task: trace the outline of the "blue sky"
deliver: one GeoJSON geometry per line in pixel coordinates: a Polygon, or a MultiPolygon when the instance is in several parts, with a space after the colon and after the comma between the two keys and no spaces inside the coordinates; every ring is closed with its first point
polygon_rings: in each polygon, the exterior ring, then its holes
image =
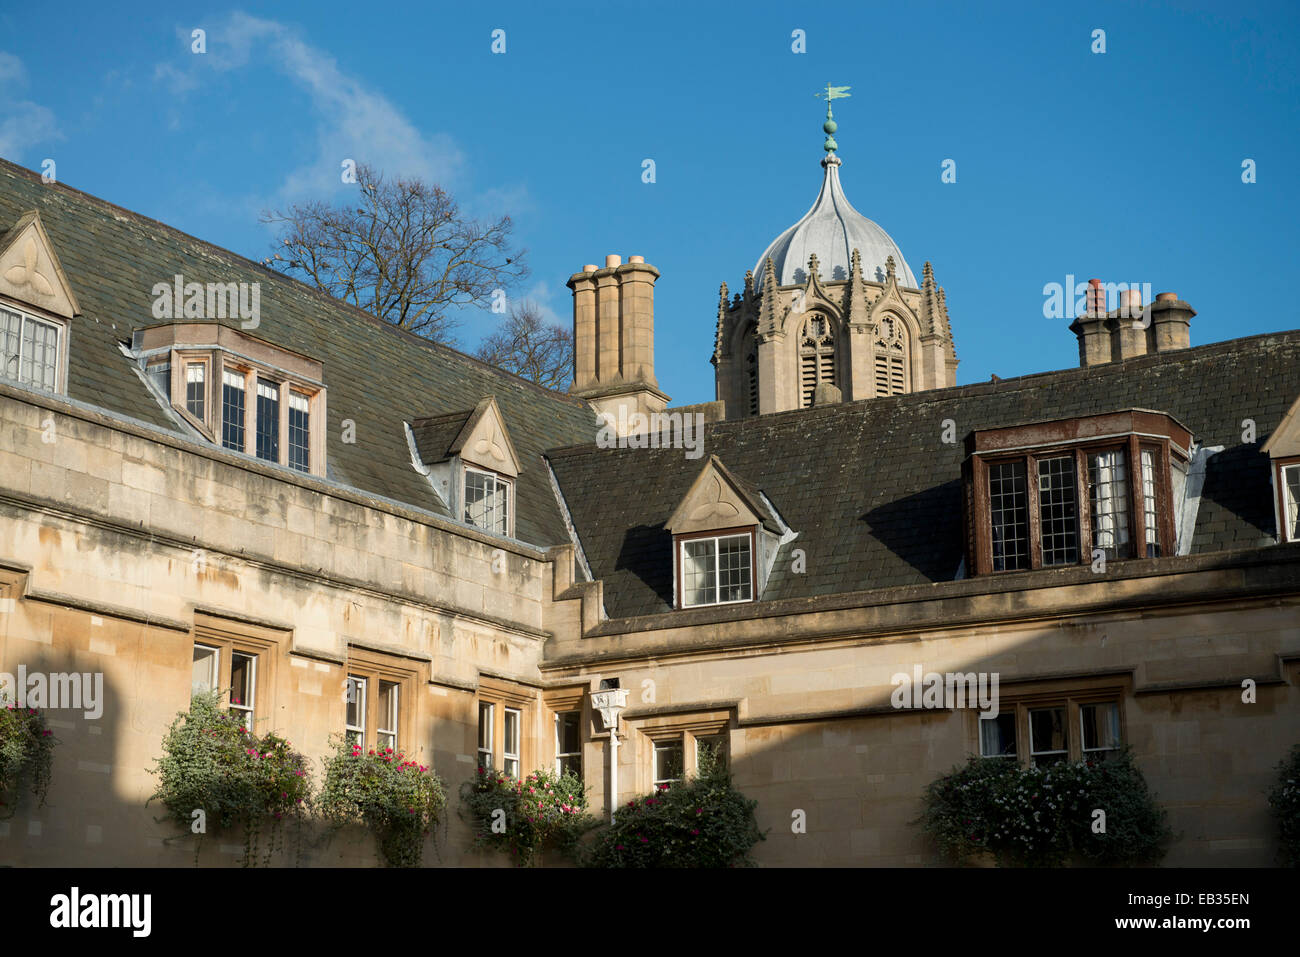
{"type": "MultiPolygon", "coordinates": [[[[947,293],[964,383],[1076,365],[1077,347],[1065,320],[1043,318],[1044,285],[1067,277],[1150,283],[1154,292],[1175,291],[1196,309],[1192,344],[1300,326],[1291,307],[1299,244],[1297,4],[1263,3],[518,4],[276,3],[265,8],[172,2],[120,11],[103,4],[11,5],[0,15],[0,155],[33,169],[53,157],[61,181],[258,260],[268,254],[271,237],[259,211],[306,198],[341,199],[340,162],[351,157],[444,184],[476,216],[512,215],[533,272],[519,290],[569,322],[568,275],[610,253],[643,255],[663,272],[656,291],[657,372],[676,404],[713,398],[711,355],[719,283],[736,289],[769,241],[806,211],[819,189],[823,104],[812,95],[828,81],[852,86],[852,97],[835,104],[843,181],[851,202],[893,235],[916,274],[929,259],[947,293]],[[207,54],[189,52],[195,27],[206,30],[207,54]],[[506,53],[490,52],[494,28],[506,30],[506,53]],[[940,182],[943,160],[956,161],[957,183],[940,182]],[[1241,182],[1245,159],[1255,160],[1257,183],[1241,182]],[[1105,30],[1106,53],[1092,53],[1094,29],[1105,30]],[[656,163],[656,183],[641,182],[645,158],[656,163]],[[806,34],[806,53],[791,51],[796,28],[806,34]]],[[[468,316],[461,335],[467,347],[491,329],[495,316],[468,316]]]]}

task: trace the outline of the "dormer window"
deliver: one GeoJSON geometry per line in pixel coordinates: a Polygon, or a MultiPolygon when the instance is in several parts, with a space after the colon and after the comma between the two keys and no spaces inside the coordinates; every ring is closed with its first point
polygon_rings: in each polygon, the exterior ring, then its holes
{"type": "Polygon", "coordinates": [[[133,340],[135,354],[150,381],[175,412],[204,437],[221,447],[317,475],[325,475],[324,448],[325,393],[320,363],[217,323],[173,323],[137,331],[133,340]]]}
{"type": "Polygon", "coordinates": [[[246,409],[245,388],[245,376],[236,370],[223,370],[222,391],[221,435],[223,447],[237,451],[243,451],[245,447],[245,413],[246,409]]]}
{"type": "Polygon", "coordinates": [[[1300,399],[1297,399],[1260,449],[1269,455],[1277,529],[1277,538],[1280,543],[1300,542],[1300,399]]]}
{"type": "Polygon", "coordinates": [[[36,316],[7,307],[0,307],[0,374],[23,385],[53,392],[66,392],[62,371],[64,353],[61,344],[65,337],[65,324],[36,316]]]}
{"type": "Polygon", "coordinates": [[[716,456],[710,456],[664,527],[673,535],[674,588],[675,606],[681,608],[742,603],[759,599],[784,536],[794,537],[794,533],[782,524],[760,491],[732,474],[716,456]]]}
{"type": "Polygon", "coordinates": [[[1282,529],[1284,540],[1290,542],[1300,541],[1300,463],[1281,466],[1279,470],[1282,499],[1282,529]]]}
{"type": "Polygon", "coordinates": [[[467,524],[491,533],[508,537],[515,536],[515,481],[521,470],[521,464],[494,396],[484,396],[473,409],[416,419],[408,427],[413,464],[427,476],[449,513],[467,524]]]}
{"type": "Polygon", "coordinates": [[[498,474],[465,465],[464,472],[464,521],[477,527],[502,535],[511,535],[510,515],[513,511],[510,506],[510,498],[513,484],[498,474]]]}
{"type": "Polygon", "coordinates": [[[37,211],[24,213],[7,231],[0,232],[0,344],[0,376],[27,387],[58,393],[67,393],[68,340],[73,317],[81,313],[77,301],[37,211]]]}
{"type": "MultiPolygon", "coordinates": [[[[201,361],[185,362],[185,384],[186,389],[185,402],[187,411],[199,421],[206,421],[207,363],[201,361]]],[[[169,369],[168,365],[164,365],[164,369],[169,369]]]]}
{"type": "Polygon", "coordinates": [[[753,597],[754,557],[753,530],[747,530],[740,534],[720,536],[683,537],[678,540],[681,595],[683,607],[713,604],[725,604],[750,601],[753,597]]]}
{"type": "Polygon", "coordinates": [[[967,440],[969,457],[964,468],[970,533],[968,563],[978,574],[1090,563],[1100,556],[1113,561],[1173,554],[1176,548],[1175,494],[1185,471],[1191,434],[1173,419],[1161,413],[1134,410],[1064,421],[974,432],[967,440]]]}

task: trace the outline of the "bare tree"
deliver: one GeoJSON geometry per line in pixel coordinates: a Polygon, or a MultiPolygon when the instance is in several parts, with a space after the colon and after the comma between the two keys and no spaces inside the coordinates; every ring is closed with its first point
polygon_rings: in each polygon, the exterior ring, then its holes
{"type": "Polygon", "coordinates": [[[439,342],[453,342],[454,310],[468,305],[486,306],[527,273],[524,250],[510,250],[511,222],[508,216],[488,225],[463,217],[451,195],[437,185],[428,185],[418,178],[387,180],[366,163],[357,165],[358,196],[336,207],[320,201],[292,205],[287,211],[264,211],[260,221],[280,226],[275,255],[263,263],[309,282],[326,292],[402,328],[439,342]]]}
{"type": "Polygon", "coordinates": [[[526,300],[512,306],[500,329],[483,340],[475,356],[481,360],[551,389],[565,389],[573,379],[573,336],[565,326],[546,323],[535,303],[526,300]]]}

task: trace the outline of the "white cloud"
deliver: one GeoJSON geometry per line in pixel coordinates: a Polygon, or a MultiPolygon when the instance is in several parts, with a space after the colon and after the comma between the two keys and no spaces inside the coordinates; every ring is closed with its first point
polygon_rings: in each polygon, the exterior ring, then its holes
{"type": "Polygon", "coordinates": [[[572,323],[571,304],[568,300],[561,306],[557,307],[555,300],[557,294],[555,287],[551,284],[539,281],[522,294],[521,299],[530,301],[536,305],[539,313],[547,323],[567,327],[572,323]]]}
{"type": "Polygon", "coordinates": [[[33,148],[37,144],[62,139],[53,113],[50,109],[32,101],[20,98],[19,91],[27,86],[26,72],[22,61],[16,56],[0,50],[0,156],[14,158],[33,148]]]}
{"type": "Polygon", "coordinates": [[[344,159],[368,162],[392,176],[420,176],[432,182],[449,183],[463,166],[465,156],[450,137],[443,135],[426,136],[388,98],[342,70],[332,56],[308,44],[290,26],[238,12],[206,28],[206,54],[190,53],[190,30],[177,30],[185,51],[181,61],[158,64],[154,79],[166,83],[177,96],[185,96],[201,85],[204,70],[226,73],[263,61],[280,71],[308,95],[316,122],[316,159],[289,172],[278,189],[278,199],[283,202],[321,194],[323,184],[342,185],[340,175],[344,159]]]}

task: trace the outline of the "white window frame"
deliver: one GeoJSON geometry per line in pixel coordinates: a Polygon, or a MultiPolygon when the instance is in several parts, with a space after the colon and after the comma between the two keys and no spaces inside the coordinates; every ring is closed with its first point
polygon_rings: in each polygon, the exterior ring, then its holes
{"type": "Polygon", "coordinates": [[[679,539],[677,552],[679,573],[678,578],[681,590],[681,607],[685,608],[746,603],[754,600],[755,592],[754,572],[755,542],[753,533],[747,531],[714,536],[684,537],[679,539]],[[749,551],[749,563],[746,572],[748,583],[749,597],[724,601],[720,599],[722,585],[719,564],[721,542],[733,539],[746,539],[749,551]],[[688,602],[690,592],[687,583],[686,546],[695,544],[710,543],[713,550],[713,601],[688,602]]]}
{"type": "Polygon", "coordinates": [[[1282,528],[1281,541],[1286,542],[1300,541],[1300,536],[1293,534],[1294,523],[1291,517],[1293,511],[1300,514],[1300,501],[1293,495],[1287,482],[1287,473],[1293,471],[1300,473],[1300,463],[1286,463],[1279,465],[1276,473],[1281,487],[1282,513],[1279,517],[1282,528]]]}
{"type": "Polygon", "coordinates": [[[347,695],[345,701],[345,740],[353,744],[359,744],[364,750],[366,743],[365,739],[367,710],[368,677],[349,674],[347,678],[347,695]],[[347,705],[354,702],[354,696],[360,723],[355,725],[347,723],[347,705]]]}
{"type": "MultiPolygon", "coordinates": [[[[555,749],[556,753],[555,770],[557,777],[563,773],[564,759],[575,759],[580,770],[582,766],[582,748],[581,715],[580,711],[555,712],[555,749]],[[571,716],[574,718],[578,736],[578,750],[574,752],[564,751],[564,719],[571,716]]],[[[583,776],[579,772],[579,777],[583,776]]]]}
{"type": "Polygon", "coordinates": [[[212,653],[208,657],[210,662],[209,671],[208,687],[204,689],[197,688],[192,676],[191,688],[191,695],[197,693],[201,690],[210,692],[219,688],[221,672],[220,663],[221,648],[196,641],[193,646],[195,652],[201,649],[212,653]]]}
{"type": "Polygon", "coordinates": [[[231,653],[231,663],[232,685],[230,692],[231,699],[229,707],[240,712],[245,717],[244,725],[250,733],[254,731],[254,723],[256,715],[257,669],[259,655],[234,648],[231,653]],[[234,661],[236,657],[245,658],[249,660],[248,702],[234,703],[233,690],[234,661]]]}
{"type": "Polygon", "coordinates": [[[480,767],[486,770],[493,770],[495,710],[495,702],[478,701],[478,718],[479,722],[477,755],[480,767]],[[484,728],[486,728],[486,742],[484,738],[484,728]]]}
{"type": "Polygon", "coordinates": [[[513,537],[514,520],[513,481],[493,471],[465,464],[462,470],[461,483],[461,503],[462,521],[475,528],[507,537],[513,537]],[[504,501],[505,517],[504,528],[500,529],[495,527],[485,528],[473,522],[469,515],[469,506],[467,494],[469,476],[471,473],[483,476],[491,480],[494,487],[504,492],[504,501]]]}
{"type": "Polygon", "coordinates": [[[521,778],[521,764],[520,757],[523,728],[523,713],[521,709],[508,707],[503,707],[503,737],[502,770],[508,775],[517,779],[521,778]],[[514,731],[514,751],[509,750],[511,745],[511,720],[513,716],[515,726],[514,731]],[[510,770],[513,764],[514,771],[510,770]]]}
{"type": "Polygon", "coordinates": [[[981,716],[977,723],[978,744],[980,756],[986,758],[1010,758],[1017,761],[1019,754],[1019,739],[1017,713],[1013,705],[1009,710],[1005,709],[1001,710],[998,715],[987,718],[981,716]],[[1010,754],[990,754],[985,752],[985,741],[983,731],[984,721],[996,721],[1007,714],[1011,717],[1013,750],[1010,754]]]}
{"type": "Polygon", "coordinates": [[[1060,756],[1059,760],[1068,762],[1070,749],[1069,730],[1069,702],[1063,702],[1059,704],[1046,704],[1027,707],[1028,756],[1030,766],[1037,766],[1037,757],[1045,757],[1060,756]],[[1034,741],[1033,718],[1034,713],[1040,711],[1059,711],[1061,715],[1061,725],[1064,747],[1059,749],[1036,750],[1034,741]]]}
{"type": "Polygon", "coordinates": [[[380,679],[378,683],[377,705],[382,705],[385,686],[389,686],[392,690],[387,715],[378,714],[376,724],[376,749],[391,748],[395,753],[398,749],[400,716],[400,682],[380,679]]]}
{"type": "Polygon", "coordinates": [[[678,735],[652,739],[651,776],[655,790],[659,790],[661,785],[681,782],[686,776],[686,752],[684,735],[678,735]],[[681,777],[672,778],[660,777],[660,761],[661,745],[663,751],[675,746],[681,755],[681,777]]]}
{"type": "Polygon", "coordinates": [[[1077,707],[1079,718],[1079,747],[1082,758],[1086,761],[1089,755],[1102,755],[1122,749],[1123,745],[1123,736],[1121,716],[1118,701],[1088,701],[1079,703],[1077,707]],[[1084,730],[1084,709],[1089,707],[1105,707],[1111,710],[1115,724],[1119,731],[1118,741],[1114,746],[1089,748],[1085,746],[1086,738],[1084,730]]]}
{"type": "MultiPolygon", "coordinates": [[[[19,318],[17,334],[17,351],[13,357],[16,362],[16,367],[11,377],[7,363],[0,361],[0,378],[17,383],[26,388],[33,388],[58,394],[66,394],[67,362],[67,344],[69,324],[65,321],[37,315],[6,302],[0,302],[0,310],[15,315],[19,318]],[[54,354],[54,382],[51,389],[22,379],[22,372],[25,337],[24,333],[29,322],[51,328],[55,331],[54,354]]],[[[5,344],[0,340],[0,348],[5,344]]],[[[0,330],[0,337],[5,333],[0,330]]]]}

